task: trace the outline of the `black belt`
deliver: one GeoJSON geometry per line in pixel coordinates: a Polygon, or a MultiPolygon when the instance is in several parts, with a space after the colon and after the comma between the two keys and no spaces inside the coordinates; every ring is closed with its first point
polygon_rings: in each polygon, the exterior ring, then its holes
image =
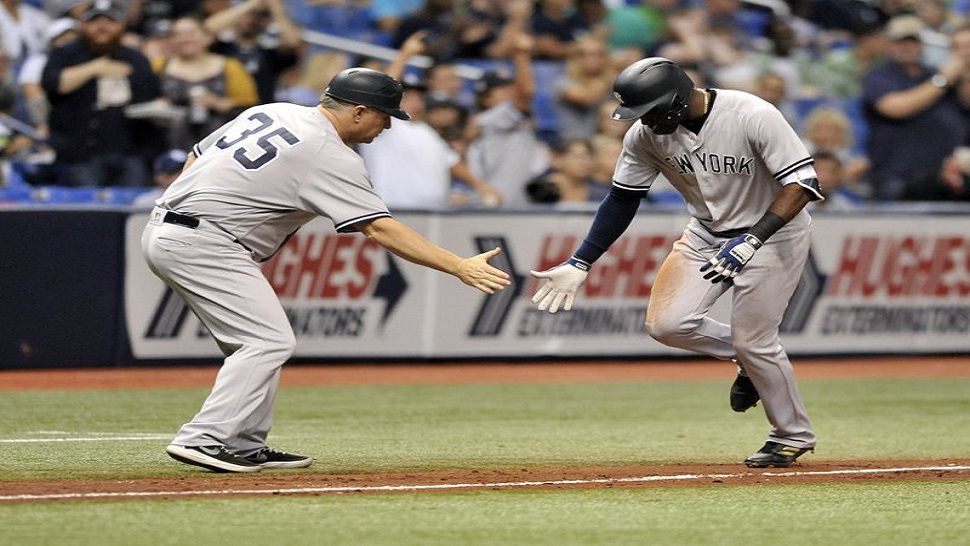
{"type": "Polygon", "coordinates": [[[165,223],[181,225],[193,229],[197,228],[200,222],[197,218],[181,214],[171,211],[167,211],[164,216],[162,221],[165,223]]]}
{"type": "Polygon", "coordinates": [[[716,231],[709,228],[702,223],[698,222],[708,233],[717,237],[722,238],[734,238],[746,234],[750,229],[750,227],[740,228],[731,230],[721,231],[716,231]]]}
{"type": "MultiPolygon", "coordinates": [[[[165,223],[180,225],[194,229],[198,227],[200,223],[199,219],[191,216],[181,214],[171,211],[167,211],[162,220],[165,223]]],[[[251,253],[253,251],[236,237],[233,241],[238,244],[251,253]]]]}

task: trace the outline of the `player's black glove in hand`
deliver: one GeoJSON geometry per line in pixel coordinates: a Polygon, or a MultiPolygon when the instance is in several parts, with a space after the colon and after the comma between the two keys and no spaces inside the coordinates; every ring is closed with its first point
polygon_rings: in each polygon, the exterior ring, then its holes
{"type": "Polygon", "coordinates": [[[714,284],[734,278],[753,256],[756,251],[763,246],[763,242],[753,235],[746,234],[730,240],[726,242],[715,256],[701,267],[699,271],[708,272],[703,276],[714,284]]]}

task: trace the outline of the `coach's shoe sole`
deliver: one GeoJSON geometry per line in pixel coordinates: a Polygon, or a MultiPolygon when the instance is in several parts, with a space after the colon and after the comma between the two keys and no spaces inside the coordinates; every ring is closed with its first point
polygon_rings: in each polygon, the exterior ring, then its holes
{"type": "Polygon", "coordinates": [[[177,461],[207,469],[216,472],[247,473],[260,471],[263,467],[230,452],[225,446],[182,446],[171,444],[166,449],[167,454],[177,461]]]}

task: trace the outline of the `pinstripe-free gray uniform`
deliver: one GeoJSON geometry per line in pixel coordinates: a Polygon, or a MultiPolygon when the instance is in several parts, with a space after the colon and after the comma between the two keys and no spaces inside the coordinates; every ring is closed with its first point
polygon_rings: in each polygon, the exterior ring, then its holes
{"type": "Polygon", "coordinates": [[[142,239],[143,251],[150,268],[188,303],[214,337],[227,357],[200,412],[180,430],[172,444],[186,446],[224,445],[243,457],[266,446],[281,366],[291,355],[295,341],[293,332],[278,298],[256,263],[271,257],[293,232],[318,215],[332,219],[338,231],[353,231],[357,222],[391,215],[372,187],[361,158],[341,140],[332,123],[316,108],[281,103],[253,107],[194,146],[196,160],[158,200],[142,239]],[[199,220],[196,229],[162,221],[169,210],[199,220]]]}
{"type": "Polygon", "coordinates": [[[745,232],[761,218],[785,184],[798,184],[821,198],[809,180],[816,177],[809,152],[778,110],[756,96],[738,91],[718,90],[709,115],[697,135],[681,125],[670,135],[657,135],[638,120],[625,135],[624,148],[614,173],[614,185],[629,190],[647,191],[656,177],[662,173],[685,198],[691,220],[658,273],[650,298],[646,326],[651,335],[665,344],[714,356],[720,359],[738,359],[759,392],[772,428],[768,440],[798,447],[815,447],[815,436],[794,380],[792,366],[779,340],[778,327],[800,277],[810,246],[810,216],[804,209],[769,239],[733,281],[734,290],[730,326],[706,316],[713,304],[731,285],[706,281],[698,270],[717,253],[722,243],[745,232]]]}

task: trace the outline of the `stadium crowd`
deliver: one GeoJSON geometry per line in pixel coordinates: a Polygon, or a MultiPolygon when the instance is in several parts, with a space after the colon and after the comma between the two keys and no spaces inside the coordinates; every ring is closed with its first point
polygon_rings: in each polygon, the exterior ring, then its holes
{"type": "MultiPolygon", "coordinates": [[[[817,206],[841,211],[875,201],[970,201],[970,0],[128,0],[0,0],[0,202],[77,201],[148,204],[174,176],[179,159],[197,140],[250,106],[275,100],[314,105],[331,77],[348,66],[367,66],[387,72],[404,82],[410,122],[397,121],[371,144],[359,146],[374,183],[391,208],[432,209],[460,206],[580,205],[600,200],[607,191],[627,124],[611,120],[613,78],[626,64],[645,56],[664,56],[683,65],[698,86],[749,90],[778,107],[805,140],[829,200],[817,206]],[[322,45],[315,32],[396,50],[396,56],[384,60],[322,45]],[[417,68],[420,55],[431,59],[431,66],[417,68]]],[[[681,203],[678,193],[660,180],[648,195],[648,201],[681,203]]]]}

